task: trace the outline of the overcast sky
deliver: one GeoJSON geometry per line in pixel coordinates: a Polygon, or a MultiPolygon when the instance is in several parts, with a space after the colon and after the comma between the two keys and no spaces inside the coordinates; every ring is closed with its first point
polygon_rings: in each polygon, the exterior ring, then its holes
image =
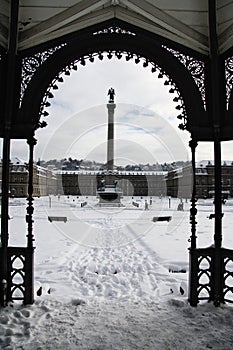
{"type": "MultiPolygon", "coordinates": [[[[107,110],[106,105],[108,101],[107,92],[110,87],[115,88],[115,156],[117,165],[133,163],[159,163],[190,159],[190,153],[188,145],[189,133],[178,129],[179,120],[176,118],[179,111],[175,109],[176,104],[173,102],[174,94],[168,94],[169,86],[164,86],[162,79],[158,79],[158,73],[151,73],[151,67],[144,68],[141,63],[135,64],[132,60],[128,62],[124,59],[119,60],[115,58],[111,59],[104,58],[103,62],[97,59],[92,63],[87,61],[86,66],[79,65],[78,71],[73,71],[71,76],[64,76],[64,83],[59,83],[59,89],[53,91],[54,98],[50,100],[52,106],[47,109],[50,115],[46,119],[48,126],[35,132],[38,143],[35,149],[35,160],[60,159],[70,157],[80,159],[86,159],[106,162],[107,116],[107,110]]],[[[13,141],[11,156],[17,156],[25,160],[29,157],[26,141],[13,141]]],[[[197,150],[197,156],[198,160],[213,158],[212,151],[212,144],[205,144],[201,143],[197,150]]],[[[230,153],[226,153],[225,158],[231,159],[230,153]]],[[[229,147],[222,147],[230,152],[229,147]]]]}

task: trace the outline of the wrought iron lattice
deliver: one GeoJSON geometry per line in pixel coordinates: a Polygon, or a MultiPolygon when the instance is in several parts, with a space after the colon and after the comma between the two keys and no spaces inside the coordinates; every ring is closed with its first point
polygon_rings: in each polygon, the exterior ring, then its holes
{"type": "Polygon", "coordinates": [[[23,58],[22,61],[21,83],[21,92],[20,101],[22,101],[23,96],[26,89],[30,81],[35,73],[46,60],[58,50],[67,44],[63,44],[52,48],[51,48],[43,52],[41,52],[37,53],[32,56],[23,58]]]}
{"type": "Polygon", "coordinates": [[[214,248],[210,247],[211,248],[198,248],[200,249],[192,248],[190,250],[190,281],[189,300],[192,306],[196,306],[201,301],[209,301],[213,300],[214,292],[214,277],[215,279],[214,270],[214,255],[215,253],[214,248]]]}
{"type": "Polygon", "coordinates": [[[210,300],[211,296],[211,280],[212,262],[211,257],[207,255],[208,256],[200,256],[198,259],[198,285],[197,289],[198,297],[199,300],[210,300]]]}
{"type": "Polygon", "coordinates": [[[25,288],[25,256],[19,253],[11,256],[10,257],[10,265],[11,285],[10,292],[11,296],[11,300],[24,300],[25,288]]]}
{"type": "Polygon", "coordinates": [[[192,57],[179,52],[176,50],[169,48],[165,46],[161,46],[163,47],[168,51],[174,55],[187,69],[190,73],[199,89],[202,99],[205,110],[206,108],[206,99],[205,80],[205,75],[204,71],[205,67],[205,63],[192,57]]]}
{"type": "Polygon", "coordinates": [[[98,31],[93,33],[93,35],[110,34],[125,34],[135,36],[137,35],[133,32],[129,31],[125,29],[123,29],[118,26],[110,26],[110,27],[103,29],[102,29],[98,31]]]}
{"type": "Polygon", "coordinates": [[[195,306],[202,300],[213,301],[216,306],[218,306],[219,302],[226,303],[224,302],[233,303],[233,250],[222,248],[218,251],[213,247],[209,247],[209,248],[193,249],[191,256],[192,271],[191,280],[192,289],[190,291],[190,301],[193,306],[195,306]]]}
{"type": "Polygon", "coordinates": [[[25,304],[29,304],[33,303],[34,296],[33,289],[33,258],[34,248],[30,247],[7,247],[7,269],[8,273],[7,282],[7,294],[6,299],[7,301],[22,300],[25,304]]]}
{"type": "Polygon", "coordinates": [[[225,61],[225,68],[226,86],[226,108],[228,109],[229,102],[231,93],[232,93],[233,79],[233,56],[228,58],[225,61]]]}
{"type": "Polygon", "coordinates": [[[233,303],[233,251],[231,257],[224,258],[223,264],[224,266],[223,289],[223,292],[224,300],[228,302],[233,303]]]}

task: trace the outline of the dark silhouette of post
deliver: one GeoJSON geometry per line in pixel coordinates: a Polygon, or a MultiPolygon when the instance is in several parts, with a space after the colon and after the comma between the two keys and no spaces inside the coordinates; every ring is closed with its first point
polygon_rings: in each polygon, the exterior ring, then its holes
{"type": "Polygon", "coordinates": [[[114,168],[114,112],[116,105],[115,103],[114,105],[114,97],[115,93],[113,88],[112,88],[108,90],[108,95],[110,95],[109,103],[107,104],[108,112],[108,130],[107,149],[107,170],[113,170],[114,168]]]}

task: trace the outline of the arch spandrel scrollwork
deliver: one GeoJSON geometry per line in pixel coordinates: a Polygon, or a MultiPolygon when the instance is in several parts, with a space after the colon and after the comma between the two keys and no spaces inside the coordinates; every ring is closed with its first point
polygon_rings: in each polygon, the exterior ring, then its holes
{"type": "MultiPolygon", "coordinates": [[[[48,58],[53,55],[56,51],[60,49],[66,45],[66,43],[64,43],[50,48],[44,51],[35,53],[34,55],[24,57],[22,60],[21,81],[20,101],[22,101],[23,96],[26,89],[32,77],[35,73],[48,58]]],[[[135,33],[128,30],[124,29],[119,26],[114,25],[103,29],[95,31],[93,31],[92,35],[111,34],[131,35],[133,36],[137,35],[135,33]]],[[[1,53],[0,55],[0,61],[1,59],[1,53]]]]}
{"type": "Polygon", "coordinates": [[[206,98],[205,79],[205,63],[189,55],[185,55],[185,54],[173,49],[166,47],[168,46],[162,46],[174,55],[187,69],[190,73],[199,89],[202,99],[205,110],[206,110],[206,98]]]}
{"type": "Polygon", "coordinates": [[[228,109],[232,93],[233,93],[233,56],[229,57],[225,60],[225,70],[226,88],[226,108],[228,109]]]}
{"type": "Polygon", "coordinates": [[[62,44],[48,49],[45,51],[40,52],[33,54],[35,55],[24,57],[22,60],[21,81],[21,88],[20,95],[21,93],[20,100],[22,101],[23,96],[26,89],[30,81],[37,70],[41,67],[44,62],[58,50],[67,44],[62,44]]]}
{"type": "MultiPolygon", "coordinates": [[[[91,30],[87,33],[82,34],[77,38],[73,38],[67,41],[66,45],[55,49],[53,48],[31,58],[25,58],[24,65],[24,72],[20,115],[18,119],[23,118],[26,123],[32,123],[34,129],[45,124],[40,122],[41,117],[48,116],[48,112],[45,110],[50,104],[48,100],[52,95],[52,90],[58,88],[58,84],[62,78],[61,74],[70,75],[70,69],[77,69],[77,64],[85,65],[85,60],[90,60],[92,63],[96,57],[103,60],[103,53],[110,59],[114,54],[119,60],[123,53],[127,61],[132,59],[136,61],[143,61],[143,67],[147,67],[148,63],[152,65],[151,72],[159,72],[158,78],[165,78],[164,85],[168,85],[169,89],[169,93],[176,93],[172,100],[178,104],[174,107],[177,109],[178,118],[183,122],[178,126],[182,129],[190,131],[190,127],[199,120],[203,124],[209,125],[209,122],[205,116],[204,102],[203,102],[199,87],[202,87],[203,67],[196,68],[193,60],[189,59],[189,64],[190,70],[170,52],[164,48],[160,42],[150,36],[142,39],[137,31],[126,26],[126,28],[117,26],[107,26],[91,30]],[[189,70],[196,73],[192,75],[198,76],[199,72],[199,85],[195,81],[189,70]],[[35,101],[32,107],[30,102],[32,99],[35,101]]],[[[187,64],[187,57],[185,61],[187,64]]]]}

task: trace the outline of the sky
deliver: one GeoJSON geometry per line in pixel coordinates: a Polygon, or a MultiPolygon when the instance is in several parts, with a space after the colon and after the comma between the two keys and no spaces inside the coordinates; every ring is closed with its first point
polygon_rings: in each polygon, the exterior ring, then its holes
{"type": "MultiPolygon", "coordinates": [[[[180,160],[186,161],[191,159],[188,143],[190,139],[189,133],[178,128],[180,121],[176,118],[179,113],[175,108],[176,104],[173,102],[174,94],[169,94],[170,86],[164,86],[164,79],[158,79],[158,72],[152,74],[150,65],[144,69],[142,62],[135,64],[133,60],[127,62],[123,57],[120,61],[116,58],[109,59],[105,56],[102,61],[96,59],[93,64],[87,60],[85,66],[78,64],[78,71],[72,71],[70,76],[63,75],[64,83],[58,83],[59,89],[53,91],[54,98],[49,100],[52,106],[47,109],[49,116],[44,119],[49,125],[45,128],[37,130],[36,137],[38,141],[35,151],[35,160],[61,159],[70,157],[78,159],[85,159],[106,162],[107,118],[108,89],[112,86],[115,90],[115,164],[120,165],[144,163],[169,162],[180,160]]],[[[16,156],[24,160],[28,159],[28,150],[26,142],[14,140],[12,144],[11,156],[16,156]]],[[[211,143],[201,143],[197,150],[197,160],[213,159],[213,148],[211,143]]],[[[225,159],[231,159],[231,148],[228,143],[223,149],[225,159]]]]}

